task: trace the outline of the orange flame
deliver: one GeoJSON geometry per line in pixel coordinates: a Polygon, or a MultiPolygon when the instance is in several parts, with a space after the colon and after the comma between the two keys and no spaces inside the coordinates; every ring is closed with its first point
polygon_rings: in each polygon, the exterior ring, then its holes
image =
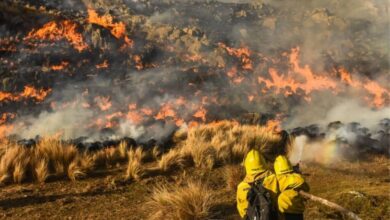
{"type": "Polygon", "coordinates": [[[140,124],[143,120],[143,116],[139,113],[136,111],[129,111],[127,114],[127,119],[134,123],[135,124],[140,124]]]}
{"type": "Polygon", "coordinates": [[[107,60],[104,60],[103,63],[95,65],[97,69],[108,68],[109,66],[109,65],[107,60]]]}
{"type": "Polygon", "coordinates": [[[150,108],[144,107],[146,108],[141,108],[141,110],[140,111],[144,114],[148,116],[151,116],[153,114],[153,110],[150,108]]]}
{"type": "Polygon", "coordinates": [[[194,114],[193,116],[196,118],[198,118],[202,119],[203,123],[204,122],[206,121],[206,117],[207,111],[202,105],[194,114]]]}
{"type": "Polygon", "coordinates": [[[131,46],[133,45],[133,41],[126,36],[126,27],[124,23],[122,22],[116,22],[112,21],[114,20],[112,16],[108,14],[108,15],[99,16],[97,12],[96,11],[92,9],[88,9],[88,18],[87,20],[89,23],[98,25],[110,30],[110,31],[112,35],[119,39],[122,38],[124,39],[126,45],[131,46]]]}
{"type": "Polygon", "coordinates": [[[59,40],[64,39],[68,40],[73,46],[76,49],[80,52],[84,50],[89,46],[85,43],[81,34],[77,32],[77,28],[78,28],[77,24],[73,22],[68,20],[57,22],[53,21],[46,23],[41,29],[31,31],[25,39],[28,40],[34,39],[45,40],[50,40],[55,41],[59,40]]]}
{"type": "Polygon", "coordinates": [[[175,118],[176,116],[176,112],[175,112],[170,104],[164,104],[161,108],[160,110],[154,118],[157,120],[164,120],[165,118],[170,117],[175,118]]]}
{"type": "Polygon", "coordinates": [[[112,107],[112,104],[110,100],[110,97],[103,97],[99,96],[94,99],[97,105],[100,109],[102,111],[106,111],[112,107]]]}
{"type": "Polygon", "coordinates": [[[61,64],[57,65],[52,65],[51,68],[53,71],[58,71],[63,69],[69,65],[69,62],[65,61],[62,61],[61,64]]]}
{"type": "Polygon", "coordinates": [[[376,82],[366,79],[364,83],[357,80],[352,79],[351,75],[347,70],[343,68],[339,68],[338,71],[340,74],[341,80],[347,84],[355,88],[359,88],[364,89],[370,94],[373,95],[373,99],[371,102],[371,98],[366,98],[370,103],[372,105],[378,108],[384,106],[385,102],[385,96],[390,97],[390,91],[384,88],[376,82]]]}
{"type": "Polygon", "coordinates": [[[379,107],[383,106],[385,101],[384,96],[387,94],[388,97],[390,97],[390,92],[383,88],[378,84],[378,83],[371,81],[364,85],[364,87],[368,92],[374,96],[374,98],[373,102],[374,106],[379,107]]]}
{"type": "Polygon", "coordinates": [[[138,70],[142,70],[144,67],[143,63],[142,62],[141,56],[137,55],[134,55],[133,58],[133,60],[135,64],[135,68],[138,70]]]}
{"type": "MultiPolygon", "coordinates": [[[[289,59],[291,67],[286,76],[280,75],[275,68],[269,68],[269,72],[271,80],[266,79],[262,77],[258,77],[258,82],[260,83],[265,82],[267,89],[275,88],[277,93],[281,93],[283,90],[285,96],[291,95],[297,92],[298,88],[305,92],[306,97],[303,97],[307,100],[311,100],[309,96],[313,91],[326,90],[330,90],[334,91],[337,87],[337,83],[332,79],[328,77],[314,74],[310,67],[306,65],[302,68],[299,64],[299,48],[293,48],[290,55],[289,59]],[[295,78],[300,78],[300,81],[295,80],[295,78]]],[[[266,92],[266,90],[262,92],[266,92]]]]}
{"type": "Polygon", "coordinates": [[[248,47],[238,48],[231,48],[222,43],[219,43],[218,45],[226,50],[229,55],[234,56],[240,59],[242,65],[242,69],[247,70],[253,70],[253,66],[252,61],[250,57],[251,56],[251,52],[248,47]]]}
{"type": "Polygon", "coordinates": [[[7,100],[14,101],[19,101],[23,99],[32,98],[36,100],[37,101],[43,101],[47,95],[51,92],[51,89],[46,89],[48,90],[42,89],[40,89],[38,90],[31,86],[27,86],[29,85],[25,86],[23,91],[22,92],[18,94],[14,94],[6,92],[1,92],[0,90],[0,102],[3,101],[7,100]]]}
{"type": "Polygon", "coordinates": [[[274,120],[268,120],[265,126],[267,130],[268,130],[272,131],[277,132],[281,131],[281,121],[277,119],[272,119],[274,120]]]}

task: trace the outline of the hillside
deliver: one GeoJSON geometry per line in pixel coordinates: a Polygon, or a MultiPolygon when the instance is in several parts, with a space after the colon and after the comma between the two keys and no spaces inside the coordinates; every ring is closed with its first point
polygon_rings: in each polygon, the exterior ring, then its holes
{"type": "MultiPolygon", "coordinates": [[[[125,160],[105,160],[105,165],[98,166],[98,160],[94,159],[90,168],[83,170],[81,165],[72,169],[82,171],[84,175],[75,175],[74,181],[68,180],[70,172],[61,175],[50,171],[50,162],[47,166],[48,177],[39,183],[25,170],[21,185],[10,182],[1,186],[1,198],[0,202],[1,218],[7,219],[141,219],[182,216],[187,219],[192,216],[217,219],[239,219],[235,207],[235,186],[242,178],[244,170],[240,163],[244,154],[251,147],[262,146],[261,151],[271,160],[275,154],[279,138],[276,134],[264,128],[256,126],[244,126],[228,122],[220,122],[190,129],[188,132],[177,132],[173,139],[175,144],[169,151],[159,155],[156,149],[150,151],[129,150],[125,160]],[[182,211],[175,213],[175,206],[170,201],[178,201],[182,211]],[[191,207],[192,203],[200,205],[191,207]]],[[[390,202],[389,171],[389,158],[377,155],[351,162],[344,160],[329,164],[302,162],[300,167],[311,188],[311,193],[338,203],[355,212],[363,219],[390,219],[389,206],[390,202]]],[[[304,219],[343,219],[340,214],[321,205],[308,201],[304,219]]],[[[4,168],[5,154],[2,154],[0,166],[4,168]]],[[[11,169],[15,173],[15,167],[11,169]]],[[[97,152],[89,154],[100,154],[97,152]]]]}

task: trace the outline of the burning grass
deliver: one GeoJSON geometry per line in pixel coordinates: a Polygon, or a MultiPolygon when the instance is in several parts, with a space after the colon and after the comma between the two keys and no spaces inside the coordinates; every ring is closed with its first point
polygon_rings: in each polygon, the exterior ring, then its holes
{"type": "Polygon", "coordinates": [[[183,186],[169,186],[167,185],[156,187],[152,194],[151,199],[148,203],[148,209],[153,210],[150,215],[150,219],[208,219],[214,216],[211,210],[214,204],[214,197],[211,189],[210,189],[203,183],[190,181],[183,186]]]}

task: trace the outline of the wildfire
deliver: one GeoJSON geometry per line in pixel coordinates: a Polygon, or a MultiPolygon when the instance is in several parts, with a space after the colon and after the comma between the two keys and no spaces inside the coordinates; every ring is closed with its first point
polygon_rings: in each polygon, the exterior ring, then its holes
{"type": "Polygon", "coordinates": [[[68,66],[69,64],[70,63],[66,61],[62,61],[61,64],[57,65],[52,65],[51,68],[53,71],[57,71],[62,70],[68,66]]]}
{"type": "Polygon", "coordinates": [[[95,101],[97,105],[100,109],[102,111],[106,111],[112,107],[112,104],[110,100],[110,97],[103,97],[99,96],[95,98],[95,101]]]}
{"type": "Polygon", "coordinates": [[[133,58],[133,60],[135,64],[135,68],[138,70],[142,70],[144,67],[143,63],[142,62],[141,56],[137,55],[134,55],[133,58]]]}
{"type": "Polygon", "coordinates": [[[329,90],[334,91],[337,87],[337,83],[332,79],[328,77],[314,74],[310,67],[306,65],[302,68],[299,64],[299,48],[293,48],[290,55],[289,60],[291,67],[286,75],[279,74],[275,68],[269,68],[269,73],[271,80],[258,76],[258,83],[265,83],[267,89],[262,92],[268,92],[266,91],[272,88],[275,88],[277,93],[281,93],[283,91],[285,96],[289,96],[293,94],[296,94],[298,89],[300,89],[304,92],[306,96],[306,100],[310,100],[309,95],[314,91],[325,90],[329,90]],[[303,79],[299,81],[295,78],[300,78],[303,79]]]}
{"type": "Polygon", "coordinates": [[[364,87],[368,92],[374,96],[373,105],[376,107],[381,107],[384,105],[385,101],[384,96],[387,94],[388,97],[390,97],[390,92],[383,88],[377,83],[372,81],[370,81],[364,85],[364,87]]]}
{"type": "Polygon", "coordinates": [[[78,25],[70,20],[58,21],[60,22],[51,21],[47,23],[41,28],[37,30],[34,30],[29,33],[25,39],[30,40],[34,39],[37,40],[47,40],[56,41],[64,39],[68,40],[72,44],[74,48],[80,52],[86,49],[88,46],[84,41],[82,35],[77,32],[78,25]]]}
{"type": "Polygon", "coordinates": [[[103,63],[95,65],[97,69],[108,68],[109,66],[109,65],[107,60],[104,60],[103,63]]]}
{"type": "Polygon", "coordinates": [[[111,34],[118,39],[123,38],[123,41],[124,39],[126,45],[131,46],[133,45],[133,41],[126,36],[126,27],[124,23],[122,22],[116,22],[112,21],[114,20],[112,16],[108,14],[107,15],[99,16],[97,12],[96,11],[92,9],[88,9],[88,18],[87,20],[89,23],[98,25],[110,30],[111,34]]]}
{"type": "Polygon", "coordinates": [[[161,108],[160,110],[154,118],[157,120],[164,120],[165,118],[170,117],[175,118],[176,116],[176,112],[175,112],[170,104],[164,104],[161,108]]]}
{"type": "Polygon", "coordinates": [[[43,101],[47,95],[51,92],[51,89],[46,89],[48,90],[42,89],[35,89],[34,87],[30,86],[26,85],[28,86],[25,86],[23,91],[22,92],[18,94],[14,94],[6,92],[1,92],[0,90],[0,102],[3,101],[9,100],[10,101],[19,101],[23,99],[33,98],[34,99],[37,101],[43,101]]]}
{"type": "Polygon", "coordinates": [[[347,84],[355,88],[365,89],[369,94],[373,95],[373,100],[370,99],[372,98],[366,98],[371,104],[371,105],[376,107],[379,108],[384,106],[386,96],[390,98],[390,91],[386,89],[381,86],[376,82],[366,79],[364,83],[357,80],[354,80],[351,75],[347,70],[343,68],[339,68],[338,71],[340,74],[341,80],[347,84]]]}
{"type": "Polygon", "coordinates": [[[198,110],[198,111],[195,112],[193,116],[196,118],[200,118],[204,123],[206,121],[206,117],[207,111],[202,105],[198,110]]]}
{"type": "Polygon", "coordinates": [[[277,132],[281,131],[281,121],[277,119],[273,119],[275,120],[268,120],[265,126],[267,129],[268,130],[272,131],[277,132]]]}
{"type": "Polygon", "coordinates": [[[229,55],[234,56],[240,59],[242,65],[242,69],[247,70],[253,70],[253,66],[252,61],[250,57],[251,56],[251,52],[248,47],[238,48],[231,48],[222,43],[218,43],[220,47],[225,49],[229,55]]]}

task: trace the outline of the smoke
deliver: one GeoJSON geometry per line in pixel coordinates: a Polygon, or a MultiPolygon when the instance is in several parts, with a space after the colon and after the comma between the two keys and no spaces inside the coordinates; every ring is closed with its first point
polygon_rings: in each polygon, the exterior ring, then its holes
{"type": "MultiPolygon", "coordinates": [[[[33,137],[37,135],[52,135],[60,133],[66,138],[87,136],[95,140],[127,136],[142,140],[150,138],[161,139],[170,135],[176,129],[191,124],[223,119],[235,119],[248,112],[256,112],[270,116],[282,115],[284,120],[283,126],[288,129],[317,123],[323,131],[329,122],[338,121],[345,123],[358,122],[374,131],[379,120],[390,115],[389,70],[389,23],[388,4],[386,0],[278,1],[236,1],[230,0],[202,1],[86,1],[68,0],[64,1],[36,1],[37,5],[49,5],[67,15],[84,15],[77,29],[82,35],[89,48],[79,54],[65,38],[55,42],[39,41],[42,45],[31,42],[24,44],[22,38],[15,46],[17,51],[1,57],[2,67],[8,72],[1,75],[2,91],[18,91],[26,84],[52,89],[50,96],[44,102],[0,102],[2,112],[18,112],[18,117],[12,122],[20,127],[13,132],[22,137],[33,137]],[[97,10],[100,16],[109,15],[113,17],[112,22],[123,22],[126,27],[126,36],[134,41],[134,47],[124,47],[123,39],[116,39],[108,28],[95,24],[87,24],[84,18],[87,14],[86,5],[97,10]],[[299,74],[291,61],[292,48],[299,48],[299,68],[305,70],[310,69],[313,75],[327,77],[335,86],[312,89],[322,81],[299,74]],[[341,66],[351,73],[351,80],[342,82],[339,70],[341,66]],[[62,70],[56,72],[49,67],[64,60],[70,64],[62,70]],[[366,83],[373,81],[380,87],[378,95],[364,87],[366,83]],[[384,101],[380,107],[374,107],[373,100],[384,101]],[[272,78],[270,69],[274,69],[279,77],[272,78]],[[108,67],[100,68],[95,67],[106,62],[108,67]]],[[[43,16],[27,22],[21,28],[6,24],[0,25],[5,37],[15,30],[23,37],[33,29],[37,29],[51,19],[43,16]]],[[[314,144],[302,141],[302,146],[314,144]]]]}
{"type": "Polygon", "coordinates": [[[321,97],[316,97],[309,103],[296,106],[290,111],[293,116],[290,121],[286,122],[285,127],[291,129],[300,126],[307,126],[311,124],[317,124],[324,127],[330,122],[339,121],[345,123],[358,122],[364,126],[368,127],[370,129],[375,129],[377,126],[379,121],[390,116],[390,107],[386,107],[379,109],[374,109],[369,107],[364,103],[356,98],[340,97],[327,97],[323,95],[321,97]]]}
{"type": "Polygon", "coordinates": [[[343,152],[348,151],[354,150],[345,145],[339,145],[335,140],[331,138],[327,138],[320,140],[311,141],[307,136],[302,135],[295,138],[295,142],[291,152],[290,152],[289,156],[290,162],[294,165],[301,162],[314,162],[324,164],[330,164],[335,162],[344,158],[343,152]]]}

